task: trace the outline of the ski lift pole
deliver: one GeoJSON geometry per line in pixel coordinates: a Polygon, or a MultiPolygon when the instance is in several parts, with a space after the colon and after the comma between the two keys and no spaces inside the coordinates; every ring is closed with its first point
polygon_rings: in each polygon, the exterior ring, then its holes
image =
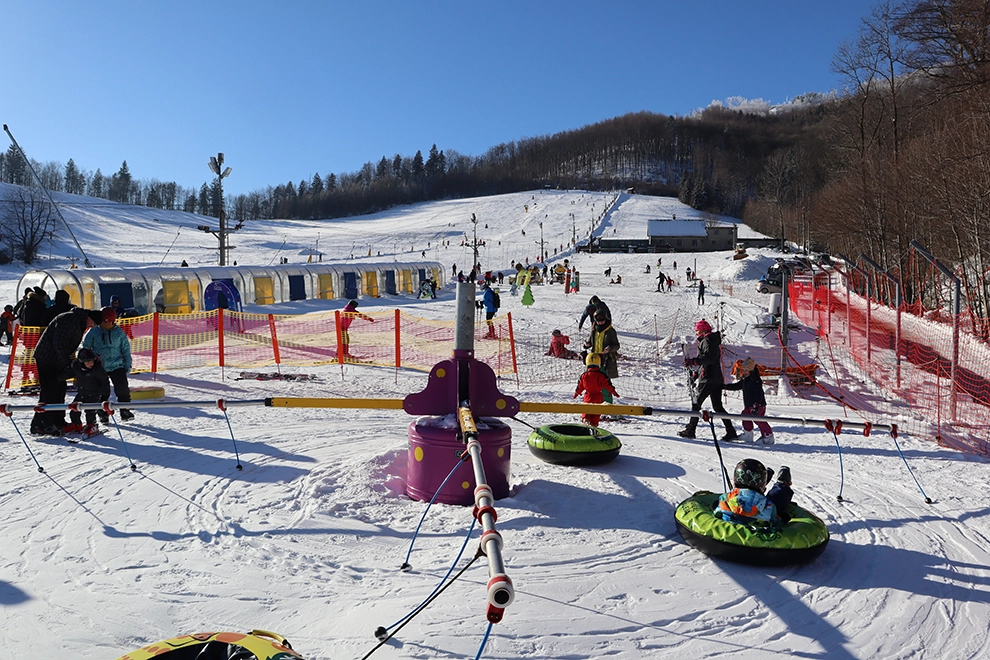
{"type": "Polygon", "coordinates": [[[506,574],[501,551],[503,538],[495,528],[497,514],[493,506],[494,500],[493,493],[487,482],[481,458],[481,446],[477,429],[473,416],[469,407],[462,405],[458,410],[458,417],[461,430],[466,443],[474,471],[476,487],[474,517],[483,525],[480,545],[488,560],[489,568],[487,620],[492,623],[500,623],[505,608],[514,601],[514,588],[511,580],[506,574]]]}
{"type": "MultiPolygon", "coordinates": [[[[900,283],[898,279],[885,270],[876,262],[866,255],[861,253],[859,259],[867,264],[871,267],[878,273],[886,277],[892,284],[894,288],[894,296],[893,305],[896,314],[895,337],[895,344],[896,386],[899,390],[901,386],[901,317],[902,297],[900,283]]],[[[888,296],[888,303],[891,301],[888,296]]]]}
{"type": "Polygon", "coordinates": [[[17,142],[6,124],[4,124],[3,128],[32,173],[35,179],[47,196],[62,223],[65,227],[73,241],[83,258],[86,267],[93,267],[89,260],[54,200],[51,194],[45,186],[24,151],[17,142]]]}
{"type": "Polygon", "coordinates": [[[957,410],[959,347],[961,308],[961,285],[960,278],[950,269],[940,262],[916,240],[911,240],[910,247],[928,261],[953,282],[953,319],[952,350],[950,378],[950,413],[952,421],[956,420],[957,410]]]}

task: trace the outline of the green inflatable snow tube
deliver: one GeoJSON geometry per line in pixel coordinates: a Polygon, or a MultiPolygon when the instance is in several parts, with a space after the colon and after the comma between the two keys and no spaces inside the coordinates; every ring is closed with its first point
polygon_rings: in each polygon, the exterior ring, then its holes
{"type": "Polygon", "coordinates": [[[621,446],[619,439],[607,430],[580,424],[555,424],[538,427],[530,435],[527,443],[531,452],[540,459],[552,464],[569,465],[593,465],[606,463],[618,456],[621,446]]]}
{"type": "Polygon", "coordinates": [[[675,519],[678,531],[689,545],[708,555],[736,562],[757,565],[782,565],[809,562],[823,553],[829,539],[829,532],[824,522],[812,513],[792,503],[786,513],[790,518],[781,530],[763,529],[752,529],[747,526],[726,521],[714,515],[720,495],[706,491],[700,491],[680,504],[675,511],[675,519]]]}

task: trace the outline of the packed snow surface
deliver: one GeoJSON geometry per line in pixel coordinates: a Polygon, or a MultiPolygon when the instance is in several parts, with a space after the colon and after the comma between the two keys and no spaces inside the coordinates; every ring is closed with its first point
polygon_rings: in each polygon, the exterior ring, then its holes
{"type": "MultiPolygon", "coordinates": [[[[181,402],[306,396],[398,398],[426,387],[425,372],[349,365],[298,369],[318,376],[317,383],[238,380],[236,370],[194,369],[158,374],[173,408],[139,411],[135,420],[77,445],[27,434],[30,412],[0,420],[2,539],[0,543],[0,658],[112,658],[153,641],[197,631],[267,629],[285,635],[306,659],[361,658],[376,645],[375,627],[392,628],[430,594],[454,563],[472,523],[470,507],[433,505],[412,548],[409,573],[399,570],[427,504],[405,496],[409,416],[397,410],[241,407],[183,407],[181,402]],[[244,470],[236,470],[233,434],[244,470]],[[46,470],[40,474],[25,443],[46,470]],[[131,470],[120,438],[138,469],[131,470]]],[[[990,476],[985,459],[940,448],[932,437],[844,432],[836,438],[819,423],[775,425],[775,446],[719,444],[727,468],[746,456],[792,469],[797,502],[826,521],[832,539],[821,557],[807,565],[760,569],[711,559],[685,544],[674,527],[674,508],[697,490],[722,490],[721,468],[709,428],[701,424],[696,441],[676,436],[687,417],[675,413],[602,424],[622,438],[622,453],[613,463],[585,469],[541,463],[525,447],[530,426],[577,419],[574,415],[521,413],[512,425],[510,495],[496,502],[506,568],[517,594],[480,653],[483,658],[990,658],[990,527],[984,487],[990,476]]],[[[500,315],[510,311],[523,356],[527,378],[502,378],[499,388],[523,401],[570,401],[582,365],[542,356],[554,327],[570,335],[578,350],[587,332],[576,325],[590,294],[606,300],[629,358],[620,361],[619,402],[687,410],[680,343],[691,344],[690,324],[699,318],[720,319],[726,343],[740,349],[769,341],[753,325],[764,310],[752,302],[752,287],[775,255],[758,249],[739,262],[729,254],[575,254],[567,244],[590,233],[624,235],[623,218],[689,216],[695,212],[671,200],[572,191],[535,192],[424,204],[346,220],[251,222],[235,236],[235,256],[241,264],[265,265],[285,255],[298,264],[313,254],[327,262],[357,258],[419,260],[422,255],[468,271],[475,229],[483,267],[508,270],[512,260],[535,260],[542,239],[552,266],[566,257],[581,271],[581,293],[565,296],[560,286],[534,287],[535,305],[525,307],[502,287],[500,315]],[[688,265],[704,279],[733,282],[741,298],[710,285],[703,307],[683,272],[688,265]],[[677,282],[670,293],[655,292],[657,258],[677,282]]],[[[65,196],[62,210],[94,266],[216,263],[216,240],[195,228],[209,219],[65,196]]],[[[485,636],[487,565],[483,557],[371,657],[378,658],[475,658],[485,636]]],[[[770,415],[861,420],[825,397],[782,391],[770,396],[770,415]]],[[[448,284],[432,302],[404,296],[362,300],[362,310],[402,309],[428,318],[454,319],[454,287],[448,284]]],[[[24,265],[0,266],[0,297],[13,304],[24,265]]],[[[37,266],[68,267],[72,243],[58,238],[37,266]]],[[[342,308],[343,300],[280,305],[277,312],[306,313],[342,308]]],[[[476,525],[454,573],[476,554],[479,531],[476,525]]],[[[733,394],[725,405],[738,413],[741,400],[733,394]]],[[[151,375],[135,375],[131,384],[150,384],[151,375]]]]}

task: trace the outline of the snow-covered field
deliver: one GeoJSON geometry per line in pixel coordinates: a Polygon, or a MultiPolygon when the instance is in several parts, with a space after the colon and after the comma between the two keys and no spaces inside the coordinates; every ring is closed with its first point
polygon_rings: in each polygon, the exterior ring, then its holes
{"type": "MultiPolygon", "coordinates": [[[[29,412],[0,420],[0,451],[6,471],[0,489],[0,658],[113,658],[149,642],[196,631],[268,629],[284,634],[305,658],[361,658],[375,646],[375,627],[392,627],[431,593],[456,559],[472,521],[469,508],[437,505],[430,509],[410,555],[411,572],[398,571],[426,505],[404,495],[410,416],[398,411],[230,407],[228,424],[219,409],[181,407],[181,401],[256,399],[269,396],[399,397],[425,388],[425,373],[348,365],[298,370],[319,376],[317,384],[234,379],[237,372],[202,369],[159,374],[173,408],[139,412],[134,421],[79,445],[27,436],[29,412]],[[245,469],[235,469],[231,429],[245,469]],[[39,474],[18,431],[46,470],[39,474]],[[121,436],[139,470],[130,471],[121,436]]],[[[480,654],[484,658],[984,658],[990,656],[990,525],[982,486],[990,476],[986,460],[939,448],[931,437],[841,434],[841,467],[834,436],[819,425],[775,425],[775,446],[721,445],[726,467],[748,456],[793,469],[797,502],[827,522],[832,538],[823,556],[808,565],[766,569],[715,561],[686,546],[674,527],[673,510],[694,491],[721,489],[719,458],[708,433],[687,441],[676,436],[684,416],[648,416],[625,424],[603,423],[622,438],[623,452],[613,463],[589,469],[543,464],[525,448],[529,427],[576,417],[522,413],[512,425],[511,495],[496,502],[505,562],[517,595],[480,654]]],[[[508,269],[511,260],[536,259],[540,239],[582,271],[581,294],[564,297],[559,287],[534,287],[535,305],[524,307],[502,287],[503,312],[512,312],[516,336],[524,347],[524,377],[501,381],[503,391],[524,401],[568,401],[582,367],[541,355],[555,326],[581,344],[576,321],[592,293],[609,303],[625,352],[616,386],[624,402],[687,409],[680,352],[694,319],[719,317],[734,351],[765,344],[764,331],[752,327],[762,309],[709,288],[704,308],[682,274],[689,264],[702,278],[734,281],[744,290],[766,270],[771,251],[733,262],[730,253],[662,255],[662,267],[680,279],[672,293],[654,293],[657,255],[575,254],[565,247],[573,235],[582,239],[613,194],[539,191],[487,198],[430,203],[344,221],[251,223],[235,237],[236,257],[241,264],[267,264],[285,255],[295,264],[320,251],[325,262],[356,256],[402,260],[414,252],[467,270],[474,212],[484,268],[508,269]],[[611,286],[603,272],[610,266],[624,283],[611,286]]],[[[216,240],[194,228],[203,218],[67,197],[62,210],[94,266],[215,262],[216,240]]],[[[379,658],[475,658],[486,632],[486,563],[481,559],[372,657],[379,658]]],[[[647,216],[697,214],[674,201],[620,195],[596,235],[643,235],[647,216]]],[[[785,391],[772,395],[769,413],[811,418],[842,417],[835,404],[785,391]]],[[[362,309],[389,309],[399,304],[410,313],[452,320],[455,294],[450,286],[436,300],[362,299],[362,309]]],[[[13,303],[23,266],[0,266],[0,298],[13,303]]],[[[303,301],[278,308],[301,313],[341,308],[344,301],[303,301]]],[[[68,266],[69,242],[53,244],[53,267],[68,266]]],[[[479,533],[476,527],[455,572],[476,554],[479,533]]],[[[741,400],[733,395],[726,407],[738,413],[741,400]]]]}

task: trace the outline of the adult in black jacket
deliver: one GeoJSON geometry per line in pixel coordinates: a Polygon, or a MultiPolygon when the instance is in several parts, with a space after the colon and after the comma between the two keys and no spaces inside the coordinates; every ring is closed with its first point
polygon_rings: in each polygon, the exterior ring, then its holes
{"type": "Polygon", "coordinates": [[[26,294],[25,300],[19,311],[19,318],[21,326],[30,327],[45,327],[49,322],[47,311],[46,297],[45,291],[36,286],[31,293],[26,294]]]}
{"type": "Polygon", "coordinates": [[[76,306],[70,302],[69,292],[60,289],[55,292],[54,301],[54,305],[47,309],[47,317],[45,325],[48,325],[54,318],[60,314],[72,309],[76,306]]]}
{"type": "MultiPolygon", "coordinates": [[[[713,411],[720,413],[725,413],[721,395],[724,384],[721,362],[721,336],[719,332],[713,331],[711,325],[703,319],[696,323],[695,331],[699,340],[699,349],[697,357],[685,361],[688,367],[697,366],[699,370],[696,382],[697,396],[692,405],[692,411],[699,412],[705,399],[710,398],[713,411]]],[[[693,415],[685,428],[677,433],[680,437],[695,438],[699,417],[693,415]]],[[[722,419],[727,433],[722,437],[723,441],[737,440],[738,436],[730,420],[722,419]]]]}
{"type": "Polygon", "coordinates": [[[590,317],[594,323],[595,312],[599,310],[603,311],[609,320],[611,320],[611,314],[609,309],[605,303],[599,299],[597,295],[596,296],[592,296],[581,317],[580,318],[578,328],[581,329],[584,322],[590,317]]]}
{"type": "MultiPolygon", "coordinates": [[[[100,310],[88,310],[80,308],[75,308],[57,316],[46,328],[39,339],[34,352],[40,388],[39,404],[65,404],[66,380],[73,377],[71,369],[72,357],[81,342],[86,331],[96,325],[98,320],[102,321],[103,315],[100,310]]],[[[30,427],[32,433],[46,435],[61,435],[63,427],[66,426],[64,411],[49,411],[44,413],[36,413],[30,427]]]]}

